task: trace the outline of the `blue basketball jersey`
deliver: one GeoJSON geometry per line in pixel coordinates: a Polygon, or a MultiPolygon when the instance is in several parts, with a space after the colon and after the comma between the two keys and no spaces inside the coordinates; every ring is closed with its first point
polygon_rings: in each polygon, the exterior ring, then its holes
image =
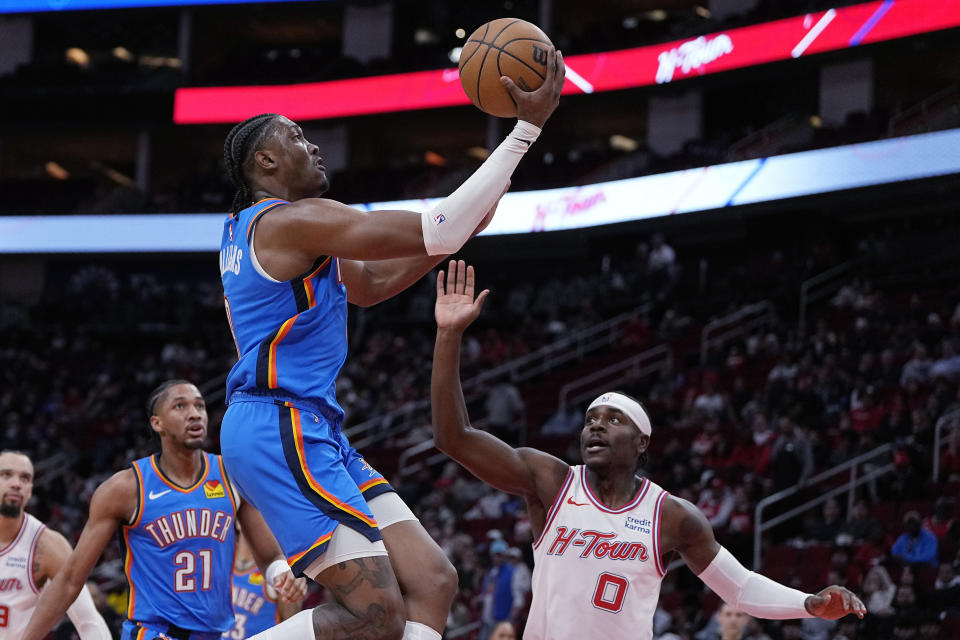
{"type": "Polygon", "coordinates": [[[243,640],[280,623],[276,602],[276,595],[271,588],[269,595],[264,577],[257,568],[253,567],[244,572],[235,571],[233,577],[233,602],[236,621],[233,629],[223,636],[231,640],[243,640]]]}
{"type": "Polygon", "coordinates": [[[221,633],[230,629],[234,621],[231,587],[235,550],[236,507],[219,456],[204,452],[204,470],[199,480],[189,488],[178,487],[163,476],[155,455],[134,461],[132,465],[140,487],[138,511],[131,525],[123,526],[124,567],[129,584],[129,599],[127,613],[128,620],[165,628],[171,624],[193,631],[221,633]]]}
{"type": "Polygon", "coordinates": [[[311,270],[299,277],[282,282],[270,278],[255,261],[251,246],[257,220],[272,209],[289,204],[286,200],[264,199],[225,220],[220,253],[220,267],[227,314],[240,358],[227,377],[227,399],[236,391],[260,393],[307,400],[330,413],[337,423],[344,414],[335,397],[335,380],[346,357],[347,305],[346,288],[341,280],[339,258],[320,256],[311,270]]]}

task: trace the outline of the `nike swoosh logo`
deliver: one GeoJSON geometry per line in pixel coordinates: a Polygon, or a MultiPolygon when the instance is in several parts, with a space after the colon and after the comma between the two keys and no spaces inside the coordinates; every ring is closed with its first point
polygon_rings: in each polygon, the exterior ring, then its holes
{"type": "Polygon", "coordinates": [[[156,499],[165,495],[171,491],[171,489],[169,489],[164,491],[156,493],[152,491],[150,491],[149,496],[148,496],[150,500],[152,500],[156,499]]]}
{"type": "Polygon", "coordinates": [[[589,503],[580,503],[573,501],[572,497],[568,497],[568,499],[567,503],[576,506],[588,506],[589,503]]]}

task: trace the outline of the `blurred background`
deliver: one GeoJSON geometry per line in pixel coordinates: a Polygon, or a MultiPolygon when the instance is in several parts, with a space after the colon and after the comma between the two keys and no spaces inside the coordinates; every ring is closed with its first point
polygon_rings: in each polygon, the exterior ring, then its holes
{"type": "MultiPolygon", "coordinates": [[[[233,123],[265,110],[290,114],[322,150],[334,199],[359,205],[447,196],[470,174],[513,126],[467,104],[454,69],[467,35],[487,20],[512,15],[538,24],[562,51],[573,73],[558,109],[517,171],[497,221],[521,226],[472,240],[460,254],[477,266],[479,284],[494,291],[463,347],[463,383],[474,421],[516,445],[537,446],[577,464],[576,438],[587,402],[604,390],[619,388],[645,401],[655,426],[646,473],[670,492],[699,504],[724,544],[746,565],[806,591],[839,582],[859,593],[873,613],[864,621],[749,622],[741,638],[832,640],[960,638],[960,529],[955,512],[960,490],[960,206],[960,1],[676,0],[516,0],[462,3],[405,0],[265,2],[73,0],[0,0],[0,447],[28,450],[38,469],[32,512],[75,542],[95,486],[152,448],[142,403],[164,378],[185,377],[199,383],[211,410],[211,450],[217,449],[226,373],[235,360],[217,270],[218,224],[234,195],[222,170],[222,142],[233,123]],[[155,222],[173,231],[156,245],[147,225],[155,222]],[[933,553],[904,552],[933,537],[933,553]],[[209,237],[190,221],[213,220],[209,237]]],[[[445,638],[477,638],[481,623],[508,620],[521,631],[529,601],[530,532],[522,501],[485,487],[431,447],[428,398],[433,336],[433,275],[387,303],[350,311],[350,352],[337,387],[351,440],[392,482],[458,567],[460,586],[445,638]],[[504,570],[514,574],[509,598],[488,588],[504,570]]],[[[679,563],[666,576],[654,626],[657,639],[720,639],[716,597],[679,563]]],[[[126,584],[116,548],[95,570],[106,614],[116,621],[125,606],[126,584]]]]}

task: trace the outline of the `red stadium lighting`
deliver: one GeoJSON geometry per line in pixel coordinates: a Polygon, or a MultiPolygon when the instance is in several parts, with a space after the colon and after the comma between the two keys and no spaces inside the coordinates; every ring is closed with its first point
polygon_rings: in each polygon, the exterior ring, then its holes
{"type": "MultiPolygon", "coordinates": [[[[667,83],[683,79],[920,34],[960,26],[960,3],[937,0],[880,0],[662,44],[602,53],[566,57],[568,82],[563,93],[592,93],[667,83]]],[[[460,86],[457,68],[293,85],[186,88],[175,91],[174,122],[178,124],[234,123],[261,112],[280,112],[295,120],[310,120],[470,104],[460,86]]]]}

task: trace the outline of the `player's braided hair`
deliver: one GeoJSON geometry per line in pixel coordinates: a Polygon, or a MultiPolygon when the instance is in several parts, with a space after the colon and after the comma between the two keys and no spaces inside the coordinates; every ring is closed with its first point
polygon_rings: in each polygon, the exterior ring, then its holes
{"type": "Polygon", "coordinates": [[[168,390],[173,386],[184,384],[192,385],[193,383],[187,380],[181,379],[172,379],[163,382],[149,394],[146,406],[147,417],[149,418],[156,415],[156,408],[158,404],[164,400],[168,390]]]}
{"type": "Polygon", "coordinates": [[[231,181],[237,189],[232,204],[231,211],[236,214],[252,202],[252,193],[245,174],[244,168],[252,152],[258,150],[263,140],[272,128],[268,126],[280,115],[268,112],[247,119],[234,126],[226,137],[224,145],[224,162],[226,170],[231,181]]]}

